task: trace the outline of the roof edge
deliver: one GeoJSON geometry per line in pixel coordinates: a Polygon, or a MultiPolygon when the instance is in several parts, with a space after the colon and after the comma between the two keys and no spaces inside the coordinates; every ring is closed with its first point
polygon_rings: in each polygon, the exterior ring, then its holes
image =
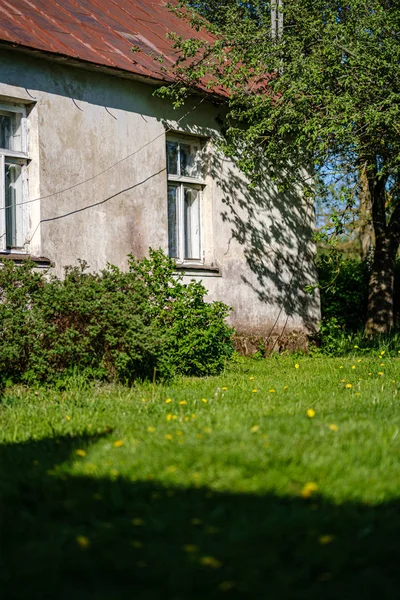
{"type": "MultiPolygon", "coordinates": [[[[77,68],[93,72],[99,72],[124,79],[128,80],[135,81],[156,87],[162,85],[173,85],[176,81],[172,77],[164,79],[141,75],[116,67],[110,67],[59,53],[55,53],[36,49],[29,46],[25,46],[10,42],[0,40],[0,49],[18,52],[25,55],[36,57],[52,62],[77,68]]],[[[190,92],[194,96],[205,96],[214,101],[223,103],[227,98],[222,95],[199,88],[193,87],[190,92]]]]}

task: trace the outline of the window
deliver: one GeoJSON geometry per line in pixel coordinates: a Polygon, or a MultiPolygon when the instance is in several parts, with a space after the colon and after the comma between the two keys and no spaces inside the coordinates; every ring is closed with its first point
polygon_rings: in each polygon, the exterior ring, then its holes
{"type": "Polygon", "coordinates": [[[24,250],[26,232],[26,212],[24,208],[24,201],[26,197],[26,169],[28,160],[27,149],[25,112],[24,107],[0,105],[0,251],[19,250],[24,250]]]}
{"type": "Polygon", "coordinates": [[[198,262],[203,260],[201,215],[202,211],[202,197],[204,186],[201,144],[199,140],[187,138],[168,137],[167,142],[168,203],[168,228],[169,256],[180,262],[193,261],[198,262]]]}

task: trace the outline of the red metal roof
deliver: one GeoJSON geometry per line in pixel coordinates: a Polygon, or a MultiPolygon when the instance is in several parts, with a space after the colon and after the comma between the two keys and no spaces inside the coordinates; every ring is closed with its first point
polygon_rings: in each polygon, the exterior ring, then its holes
{"type": "Polygon", "coordinates": [[[164,81],[172,81],[173,77],[163,70],[171,67],[179,56],[166,36],[167,32],[174,32],[186,38],[195,37],[209,41],[213,39],[205,32],[197,32],[183,19],[178,18],[166,8],[166,0],[0,0],[0,41],[21,47],[85,61],[100,66],[118,69],[143,77],[164,81]],[[162,57],[163,63],[154,60],[157,56],[162,57]],[[139,47],[141,51],[132,52],[132,47],[139,47]]]}

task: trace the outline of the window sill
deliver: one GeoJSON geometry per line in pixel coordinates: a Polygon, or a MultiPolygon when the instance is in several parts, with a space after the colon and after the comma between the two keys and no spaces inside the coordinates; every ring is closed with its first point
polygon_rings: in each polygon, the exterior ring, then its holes
{"type": "Polygon", "coordinates": [[[10,260],[17,264],[21,264],[29,260],[33,262],[39,267],[48,267],[52,265],[50,259],[43,257],[38,257],[27,254],[14,252],[8,252],[0,251],[0,263],[6,260],[10,260]]]}
{"type": "Polygon", "coordinates": [[[178,274],[183,275],[198,277],[220,277],[222,276],[219,268],[214,266],[206,265],[182,264],[177,264],[175,268],[178,274]]]}

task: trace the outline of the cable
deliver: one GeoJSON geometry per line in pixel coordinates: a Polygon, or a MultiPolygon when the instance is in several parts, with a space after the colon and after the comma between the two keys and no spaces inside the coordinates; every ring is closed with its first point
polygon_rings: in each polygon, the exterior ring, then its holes
{"type": "Polygon", "coordinates": [[[164,168],[157,172],[150,175],[143,180],[132,185],[115,193],[108,197],[92,204],[81,207],[64,214],[40,220],[30,238],[24,243],[30,243],[37,231],[39,227],[42,223],[54,221],[64,218],[71,215],[76,214],[97,206],[104,204],[110,200],[124,193],[142,185],[158,175],[162,173],[166,170],[166,166],[164,168]]]}
{"type": "MultiPolygon", "coordinates": [[[[292,274],[288,283],[288,288],[287,293],[285,299],[287,304],[289,296],[292,291],[292,285],[295,274],[298,270],[304,259],[305,250],[308,240],[306,242],[301,248],[300,246],[295,263],[293,266],[292,274]]],[[[267,347],[275,328],[278,324],[281,315],[284,309],[283,302],[276,318],[272,328],[269,333],[266,339],[266,347],[267,347]]],[[[285,322],[283,327],[280,333],[276,338],[270,351],[272,353],[278,341],[279,337],[283,336],[287,326],[290,315],[287,313],[285,322]]],[[[303,223],[301,234],[303,234],[307,225],[307,219],[309,216],[309,212],[307,208],[306,214],[306,218],[303,223]]],[[[311,209],[313,208],[313,203],[309,202],[311,209]]]]}
{"type": "MultiPolygon", "coordinates": [[[[46,195],[7,206],[0,207],[0,210],[6,210],[10,208],[32,203],[46,199],[66,192],[76,188],[97,178],[138,153],[162,137],[167,133],[173,130],[173,128],[169,127],[157,136],[142,146],[123,158],[114,163],[102,171],[85,180],[79,182],[68,187],[46,195]]],[[[206,99],[205,95],[197,104],[183,115],[177,122],[177,125],[190,114],[199,107],[202,102],[206,99]]]]}

